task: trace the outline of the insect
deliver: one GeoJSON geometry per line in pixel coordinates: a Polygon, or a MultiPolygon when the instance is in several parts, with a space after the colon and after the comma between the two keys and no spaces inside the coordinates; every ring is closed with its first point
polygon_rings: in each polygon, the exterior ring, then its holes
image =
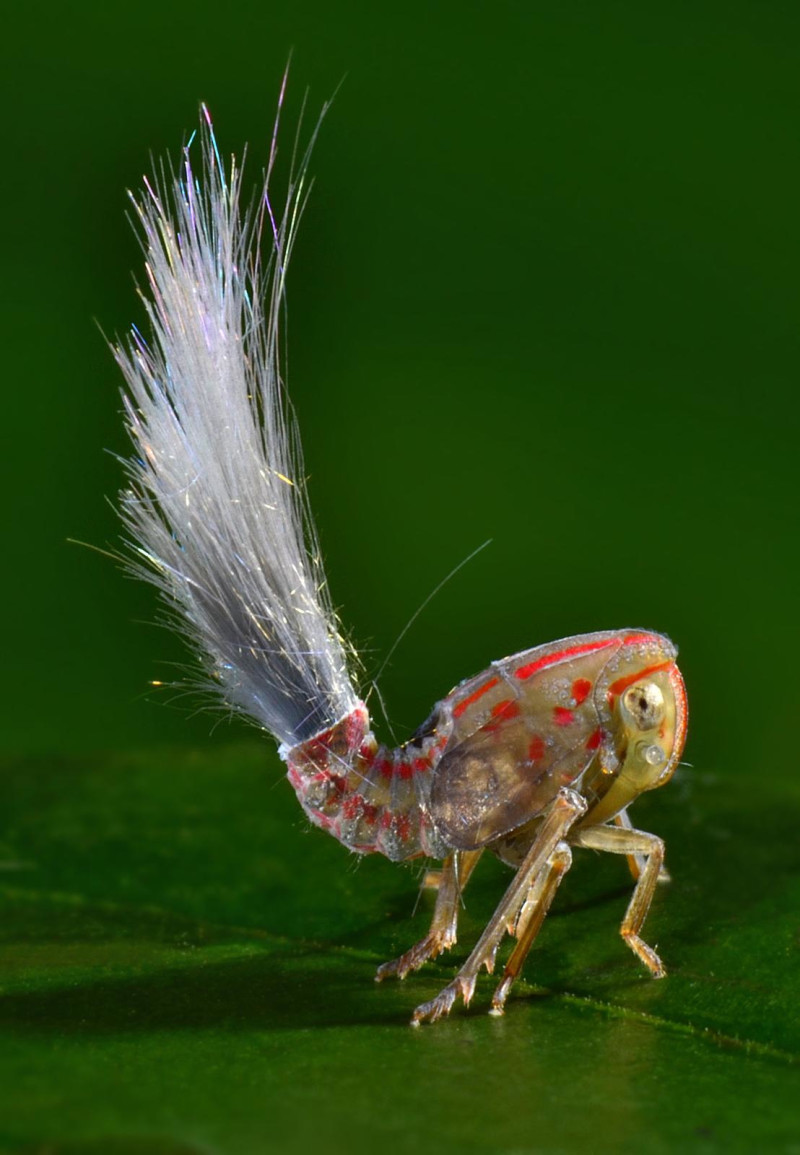
{"type": "Polygon", "coordinates": [[[262,192],[254,203],[242,205],[241,167],[221,161],[209,113],[201,108],[201,167],[195,173],[190,140],[177,171],[165,165],[133,200],[146,254],[146,286],[141,294],[151,330],[147,339],[137,330],[113,351],[125,377],[124,407],[133,446],[120,506],[136,568],[157,586],[202,661],[207,679],[227,707],[245,715],[276,738],[291,783],[309,820],[359,854],[376,852],[398,862],[427,856],[443,862],[430,932],[405,954],[379,968],[376,978],[404,977],[455,944],[461,893],[485,849],[515,870],[512,880],[478,942],[451,983],[412,1013],[415,1025],[448,1014],[457,998],[470,1003],[481,967],[491,972],[504,935],[516,938],[490,1008],[499,1015],[572,859],[572,847],[584,847],[627,856],[636,883],[620,932],[654,978],[665,974],[660,958],[639,935],[663,870],[664,846],[657,836],[632,828],[626,810],[641,792],[666,784],[681,757],[687,726],[686,695],[672,642],[655,632],[615,630],[572,637],[497,661],[447,694],[411,739],[394,750],[377,743],[355,679],[357,656],[344,637],[331,604],[305,488],[298,434],[283,382],[283,318],[286,272],[307,194],[308,149],[298,152],[280,211],[274,205],[269,186],[277,153],[276,120],[262,192]]]}

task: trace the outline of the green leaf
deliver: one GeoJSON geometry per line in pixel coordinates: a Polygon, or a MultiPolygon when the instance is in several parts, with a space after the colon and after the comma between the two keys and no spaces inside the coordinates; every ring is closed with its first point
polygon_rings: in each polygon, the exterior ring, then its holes
{"type": "Polygon", "coordinates": [[[266,743],[85,760],[17,762],[2,771],[0,1011],[4,1035],[0,1064],[0,1151],[59,1155],[186,1155],[203,1152],[262,1155],[265,1151],[483,1152],[800,1151],[797,1061],[800,1054],[798,940],[797,806],[746,783],[687,770],[669,787],[637,802],[636,824],[665,836],[673,882],[659,891],[645,930],[669,967],[667,980],[652,982],[615,933],[631,887],[622,860],[579,851],[502,1020],[486,1016],[494,980],[482,977],[472,1006],[431,1027],[408,1028],[409,1012],[448,981],[498,900],[510,875],[498,862],[482,861],[470,885],[457,948],[402,983],[373,983],[374,968],[422,936],[433,904],[429,890],[416,903],[420,870],[355,856],[307,825],[266,743]]]}

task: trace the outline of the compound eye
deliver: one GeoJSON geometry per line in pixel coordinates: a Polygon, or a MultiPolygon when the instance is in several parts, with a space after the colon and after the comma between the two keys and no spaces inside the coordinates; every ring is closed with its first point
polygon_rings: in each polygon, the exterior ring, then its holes
{"type": "Polygon", "coordinates": [[[665,714],[665,705],[664,696],[660,688],[654,682],[647,682],[629,687],[624,694],[622,700],[626,711],[630,716],[638,729],[644,731],[653,730],[663,721],[665,714]]]}

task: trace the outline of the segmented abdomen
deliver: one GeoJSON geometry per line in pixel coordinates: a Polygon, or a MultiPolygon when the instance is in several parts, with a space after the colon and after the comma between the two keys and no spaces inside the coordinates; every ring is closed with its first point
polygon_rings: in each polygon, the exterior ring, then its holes
{"type": "Polygon", "coordinates": [[[378,745],[369,727],[369,715],[363,703],[333,727],[302,744],[282,752],[288,766],[288,777],[310,821],[331,833],[347,847],[361,853],[378,852],[395,861],[422,856],[442,858],[449,850],[434,828],[428,809],[433,769],[447,743],[447,733],[434,731],[395,750],[378,745]]]}

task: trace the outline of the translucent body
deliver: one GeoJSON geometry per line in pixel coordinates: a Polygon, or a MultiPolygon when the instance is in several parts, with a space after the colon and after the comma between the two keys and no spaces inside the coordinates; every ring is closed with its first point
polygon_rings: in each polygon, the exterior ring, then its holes
{"type": "Polygon", "coordinates": [[[409,744],[391,751],[376,744],[364,705],[312,741],[286,751],[290,778],[309,817],[357,852],[377,851],[397,859],[433,854],[445,858],[436,905],[429,934],[398,958],[380,967],[375,978],[403,977],[454,944],[462,890],[484,848],[490,850],[517,871],[466,962],[436,997],[414,1009],[412,1024],[448,1015],[457,998],[470,1003],[480,969],[493,970],[499,945],[507,932],[517,938],[492,1001],[491,1013],[502,1014],[510,987],[518,976],[577,846],[625,855],[637,883],[619,930],[624,940],[655,979],[667,974],[657,952],[639,936],[659,880],[666,880],[663,843],[657,836],[632,828],[626,809],[638,794],[668,782],[681,756],[687,727],[687,699],[671,641],[652,632],[612,631],[564,639],[493,663],[485,672],[458,685],[436,708],[409,744]]]}
{"type": "Polygon", "coordinates": [[[381,853],[394,860],[490,847],[540,816],[564,787],[575,789],[588,803],[584,823],[607,821],[626,807],[638,793],[667,781],[680,757],[686,730],[685,697],[672,642],[660,635],[627,630],[584,635],[541,646],[492,663],[484,673],[463,682],[435,707],[427,722],[407,744],[393,750],[378,745],[370,730],[368,712],[363,704],[334,727],[285,752],[289,778],[308,817],[355,851],[381,853]],[[652,763],[631,748],[630,726],[621,700],[626,690],[646,682],[658,686],[665,707],[652,732],[636,730],[639,745],[662,754],[652,763]]]}

